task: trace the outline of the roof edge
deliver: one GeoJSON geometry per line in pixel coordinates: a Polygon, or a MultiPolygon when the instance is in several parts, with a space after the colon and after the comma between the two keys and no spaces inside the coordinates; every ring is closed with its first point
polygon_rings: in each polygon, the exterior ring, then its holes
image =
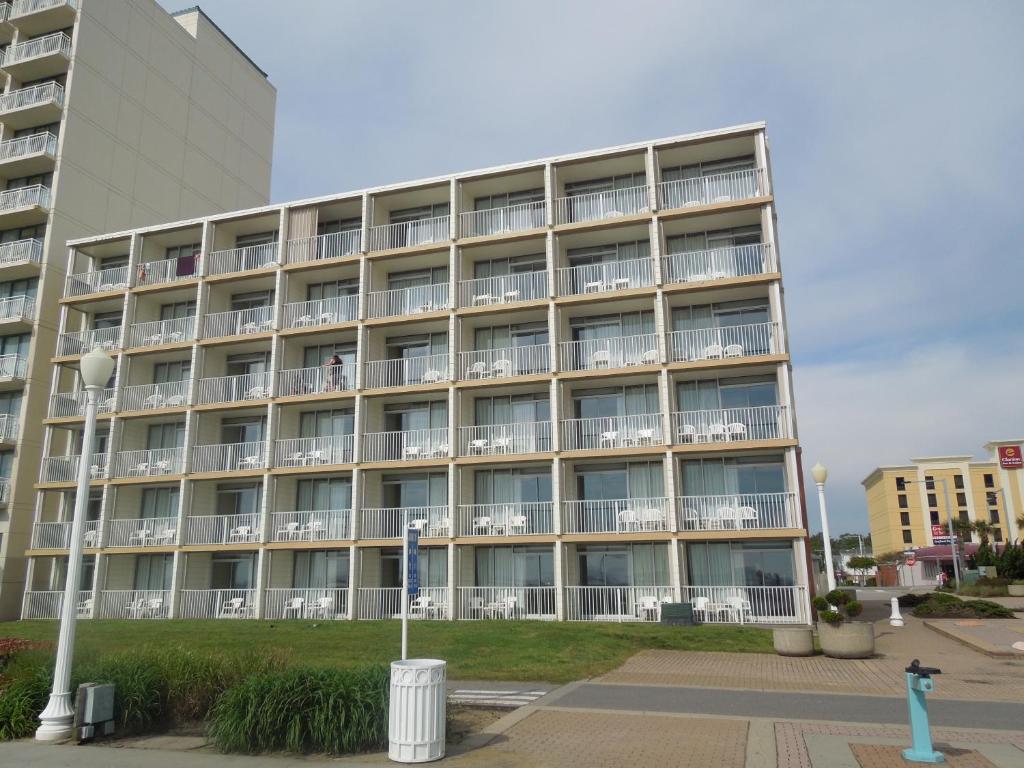
{"type": "Polygon", "coordinates": [[[269,79],[268,73],[255,63],[251,57],[227,34],[217,24],[199,5],[193,6],[169,13],[172,18],[176,18],[182,16],[195,12],[204,18],[244,59],[266,79],[269,79]]]}

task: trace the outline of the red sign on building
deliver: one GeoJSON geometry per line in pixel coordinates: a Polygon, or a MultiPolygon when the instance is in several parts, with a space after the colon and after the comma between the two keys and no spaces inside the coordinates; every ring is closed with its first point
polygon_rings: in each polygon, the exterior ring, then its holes
{"type": "Polygon", "coordinates": [[[1003,469],[1021,469],[1024,465],[1024,457],[1022,457],[1022,451],[1020,446],[999,446],[998,451],[1000,466],[1003,469]]]}

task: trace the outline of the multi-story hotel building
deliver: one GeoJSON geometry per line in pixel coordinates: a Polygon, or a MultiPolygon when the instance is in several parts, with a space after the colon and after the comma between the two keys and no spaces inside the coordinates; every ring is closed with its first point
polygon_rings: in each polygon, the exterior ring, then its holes
{"type": "Polygon", "coordinates": [[[59,298],[78,289],[107,292],[129,286],[125,252],[98,255],[91,285],[65,284],[66,243],[69,238],[268,202],[275,92],[261,71],[197,8],[172,16],[150,0],[15,0],[0,3],[0,332],[0,619],[18,616],[24,589],[25,551],[30,544],[35,495],[56,338],[59,298]]]}
{"type": "MultiPolygon", "coordinates": [[[[948,544],[948,521],[950,517],[971,522],[983,521],[991,525],[991,541],[1015,540],[1023,534],[1018,520],[1024,515],[1024,471],[1003,466],[999,456],[1000,448],[1020,451],[1024,439],[989,442],[984,448],[993,458],[979,462],[971,456],[943,456],[912,459],[910,464],[878,467],[862,482],[865,488],[872,546],[877,554],[932,546],[936,537],[943,544],[948,544]]],[[[978,536],[968,534],[967,540],[978,540],[978,536]]]]}
{"type": "Polygon", "coordinates": [[[399,612],[403,521],[420,530],[420,596],[411,604],[414,617],[655,620],[663,601],[687,600],[706,622],[808,622],[806,531],[770,167],[763,123],[732,128],[440,177],[77,240],[70,243],[68,287],[62,307],[23,612],[26,618],[56,616],[60,602],[54,578],[66,556],[73,485],[80,460],[89,462],[93,478],[79,614],[96,617],[389,618],[399,612]],[[74,373],[82,351],[98,345],[117,357],[116,371],[103,398],[98,451],[80,458],[82,396],[74,373]],[[126,290],[109,290],[97,271],[114,254],[125,259],[126,290]]]}

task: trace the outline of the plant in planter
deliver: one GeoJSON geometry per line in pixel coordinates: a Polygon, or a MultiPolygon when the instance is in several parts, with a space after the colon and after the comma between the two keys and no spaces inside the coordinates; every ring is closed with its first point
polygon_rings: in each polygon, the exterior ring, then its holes
{"type": "Polygon", "coordinates": [[[1008,596],[1020,597],[1024,597],[1024,579],[1016,580],[1007,585],[1008,596]]]}
{"type": "Polygon", "coordinates": [[[829,657],[858,659],[871,657],[874,653],[874,628],[872,623],[853,620],[861,614],[864,606],[847,592],[834,590],[823,597],[819,596],[815,598],[814,605],[819,617],[818,630],[820,644],[823,652],[829,657]]]}

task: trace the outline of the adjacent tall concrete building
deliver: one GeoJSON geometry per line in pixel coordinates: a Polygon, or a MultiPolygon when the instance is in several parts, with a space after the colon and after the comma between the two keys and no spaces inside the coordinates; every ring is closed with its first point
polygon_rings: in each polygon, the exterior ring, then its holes
{"type": "MultiPolygon", "coordinates": [[[[66,241],[74,237],[268,202],[276,92],[263,72],[196,7],[171,16],[151,0],[16,0],[0,3],[3,92],[0,96],[0,318],[0,503],[0,617],[19,614],[39,466],[58,321],[58,301],[65,293],[66,241]]],[[[117,265],[126,263],[127,253],[109,252],[99,261],[95,289],[123,293],[130,281],[117,265]]]]}
{"type": "Polygon", "coordinates": [[[806,623],[810,618],[805,516],[769,157],[763,124],[754,124],[123,231],[71,242],[22,615],[30,619],[57,615],[76,467],[87,460],[93,477],[80,616],[135,618],[388,618],[400,610],[400,541],[405,522],[421,530],[420,591],[412,612],[423,619],[538,618],[576,620],[658,620],[664,601],[687,600],[705,622],[806,623]],[[118,358],[116,372],[105,396],[98,453],[80,457],[82,395],[73,371],[82,352],[99,344],[118,358]]]}

